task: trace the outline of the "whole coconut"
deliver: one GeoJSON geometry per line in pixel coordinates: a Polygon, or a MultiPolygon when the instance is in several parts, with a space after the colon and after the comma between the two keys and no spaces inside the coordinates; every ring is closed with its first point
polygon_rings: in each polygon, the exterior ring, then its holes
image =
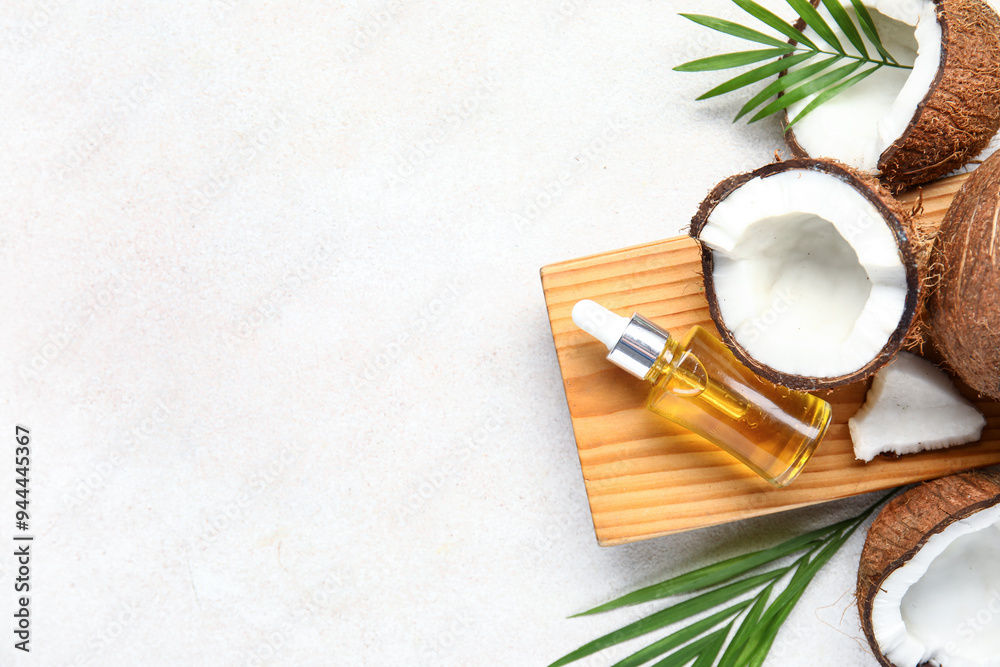
{"type": "Polygon", "coordinates": [[[1000,400],[1000,228],[1000,152],[992,156],[974,173],[957,194],[942,224],[934,245],[931,261],[940,277],[929,301],[929,320],[933,338],[949,366],[972,388],[984,395],[1000,400]]]}

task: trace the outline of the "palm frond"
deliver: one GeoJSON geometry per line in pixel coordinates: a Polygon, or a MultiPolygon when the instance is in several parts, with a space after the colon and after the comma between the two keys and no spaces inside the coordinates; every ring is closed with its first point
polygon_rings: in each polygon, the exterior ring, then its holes
{"type": "Polygon", "coordinates": [[[791,105],[808,100],[788,124],[789,128],[820,106],[841,94],[884,67],[912,68],[902,64],[886,50],[871,14],[861,0],[851,0],[853,16],[840,0],[820,0],[819,6],[829,15],[829,21],[810,0],[785,0],[799,18],[816,35],[814,39],[752,0],[733,0],[734,4],[778,34],[772,35],[730,20],[698,14],[680,14],[685,18],[720,33],[770,48],[734,52],[703,58],[678,65],[674,69],[681,72],[708,71],[745,67],[766,61],[771,61],[729,79],[709,90],[696,99],[703,100],[735,91],[776,75],[778,79],[755,94],[738,112],[734,121],[761,107],[769,98],[779,95],[778,99],[764,106],[748,122],[754,122],[770,115],[784,111],[791,105]],[[830,67],[842,60],[850,61],[831,71],[830,67]],[[873,47],[878,56],[870,54],[869,45],[873,47]],[[845,40],[838,38],[838,30],[845,40]],[[822,60],[816,58],[822,56],[830,56],[822,60]]]}
{"type": "Polygon", "coordinates": [[[773,547],[722,561],[667,580],[661,584],[640,590],[585,613],[611,610],[622,606],[658,599],[664,595],[717,587],[658,611],[584,645],[552,663],[549,667],[561,667],[610,647],[728,604],[725,608],[677,630],[618,662],[614,667],[638,667],[673,650],[654,665],[661,667],[682,667],[689,664],[711,666],[718,658],[720,667],[739,667],[762,664],[783,624],[815,576],[877,508],[892,496],[894,492],[878,500],[859,515],[791,539],[773,547]],[[779,561],[796,553],[801,555],[790,565],[780,566],[779,561]],[[771,565],[771,570],[751,575],[753,569],[771,565]],[[771,597],[781,582],[785,582],[777,596],[771,597]],[[755,591],[749,599],[739,599],[755,591]]]}

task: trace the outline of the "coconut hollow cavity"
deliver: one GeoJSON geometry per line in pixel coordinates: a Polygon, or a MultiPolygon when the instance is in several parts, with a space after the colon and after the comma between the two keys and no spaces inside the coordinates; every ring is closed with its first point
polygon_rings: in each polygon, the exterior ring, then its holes
{"type": "Polygon", "coordinates": [[[726,180],[711,192],[692,221],[691,234],[701,245],[706,295],[712,316],[722,338],[745,365],[774,382],[798,389],[812,390],[836,386],[865,378],[890,360],[901,347],[914,323],[922,296],[923,250],[911,221],[900,205],[874,182],[832,161],[797,159],[770,165],[726,180]]]}
{"type": "MultiPolygon", "coordinates": [[[[853,87],[816,108],[785,134],[788,145],[796,155],[832,157],[864,172],[877,174],[886,185],[896,190],[928,182],[958,169],[981,152],[1000,126],[1000,19],[984,0],[866,0],[866,5],[889,53],[909,69],[885,66],[853,87]]],[[[822,4],[818,9],[847,50],[858,54],[822,4]]],[[[792,118],[812,100],[812,96],[789,107],[785,120],[792,118]]],[[[848,14],[856,16],[850,0],[842,0],[848,14]]],[[[812,39],[816,33],[802,24],[803,33],[812,39]]],[[[873,46],[866,40],[868,53],[877,54],[873,46]]]]}
{"type": "Polygon", "coordinates": [[[872,525],[862,553],[858,579],[857,598],[862,628],[879,662],[888,667],[916,667],[920,665],[994,666],[1000,664],[1000,521],[1000,475],[983,470],[950,476],[916,487],[889,502],[872,525]]]}

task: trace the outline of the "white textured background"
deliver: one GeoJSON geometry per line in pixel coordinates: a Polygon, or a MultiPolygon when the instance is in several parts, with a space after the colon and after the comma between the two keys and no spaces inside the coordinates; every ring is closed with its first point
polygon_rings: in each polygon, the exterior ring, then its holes
{"type": "MultiPolygon", "coordinates": [[[[726,75],[674,74],[672,65],[740,44],[687,23],[678,10],[739,17],[729,2],[549,0],[470,5],[432,0],[323,1],[205,0],[183,3],[46,0],[5,0],[0,23],[0,233],[3,372],[0,390],[0,545],[13,534],[13,431],[18,422],[32,429],[33,651],[29,659],[13,651],[14,563],[6,546],[0,554],[0,665],[540,665],[635,617],[632,611],[587,619],[564,618],[638,585],[855,513],[866,498],[614,548],[596,546],[538,277],[541,265],[676,235],[709,189],[726,176],[766,163],[782,145],[775,120],[748,126],[728,122],[745,96],[693,101],[726,75]]],[[[852,604],[859,534],[818,578],[782,631],[768,665],[871,665],[852,604]]],[[[607,666],[624,653],[614,651],[581,664],[607,666]]]]}

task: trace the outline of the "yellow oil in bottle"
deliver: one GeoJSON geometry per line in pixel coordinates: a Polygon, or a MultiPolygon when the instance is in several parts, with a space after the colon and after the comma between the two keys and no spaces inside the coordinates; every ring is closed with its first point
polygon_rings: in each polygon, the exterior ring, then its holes
{"type": "Polygon", "coordinates": [[[758,376],[741,364],[721,342],[705,329],[695,326],[679,341],[671,339],[645,378],[654,385],[647,401],[647,408],[699,434],[730,453],[775,486],[785,486],[798,475],[825,432],[831,417],[831,408],[827,402],[812,395],[778,386],[758,376]]]}
{"type": "Polygon", "coordinates": [[[705,329],[695,326],[679,341],[654,323],[636,313],[630,318],[620,316],[592,301],[582,300],[573,305],[573,322],[603,343],[608,349],[608,360],[633,375],[654,384],[646,404],[648,409],[700,435],[729,453],[775,486],[781,487],[791,482],[801,471],[828,427],[831,417],[830,405],[817,397],[778,386],[758,376],[738,361],[725,345],[705,329]]]}

